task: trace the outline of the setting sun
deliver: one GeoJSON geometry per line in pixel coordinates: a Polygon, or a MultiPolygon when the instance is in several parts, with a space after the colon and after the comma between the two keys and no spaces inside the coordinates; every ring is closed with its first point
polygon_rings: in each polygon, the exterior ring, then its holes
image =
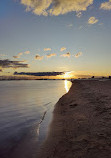
{"type": "Polygon", "coordinates": [[[65,79],[72,79],[70,78],[74,77],[74,75],[72,71],[68,72],[66,72],[64,76],[65,79]]]}

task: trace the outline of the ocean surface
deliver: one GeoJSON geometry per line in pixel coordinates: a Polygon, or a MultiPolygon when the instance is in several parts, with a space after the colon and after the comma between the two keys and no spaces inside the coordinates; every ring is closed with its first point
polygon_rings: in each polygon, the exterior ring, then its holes
{"type": "Polygon", "coordinates": [[[56,103],[59,99],[63,95],[68,92],[69,89],[71,85],[71,82],[66,80],[65,81],[61,80],[35,80],[33,81],[0,81],[0,158],[36,158],[36,155],[40,146],[45,139],[47,135],[48,131],[49,128],[48,128],[52,118],[52,112],[56,103]]]}

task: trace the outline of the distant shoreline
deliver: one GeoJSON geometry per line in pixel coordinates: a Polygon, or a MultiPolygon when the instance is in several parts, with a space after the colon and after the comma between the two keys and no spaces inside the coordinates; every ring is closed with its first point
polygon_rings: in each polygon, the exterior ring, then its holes
{"type": "Polygon", "coordinates": [[[38,80],[67,80],[65,79],[4,79],[0,80],[1,81],[17,81],[15,80],[19,81],[22,80],[20,81],[25,80],[33,80],[31,81],[38,80]]]}
{"type": "Polygon", "coordinates": [[[107,78],[93,78],[95,79],[90,78],[86,78],[82,79],[84,78],[76,79],[43,79],[45,78],[41,79],[36,79],[22,78],[23,79],[19,78],[20,79],[14,78],[9,79],[5,78],[7,79],[1,79],[0,77],[0,81],[11,81],[18,80],[16,81],[25,80],[33,80],[31,81],[36,80],[67,80],[72,82],[76,80],[91,80],[89,81],[94,80],[104,80],[102,81],[107,80],[111,80],[111,79],[107,78]]]}
{"type": "Polygon", "coordinates": [[[61,98],[60,99],[56,105],[54,111],[52,123],[51,122],[50,128],[47,139],[41,147],[38,158],[44,158],[48,157],[53,158],[79,158],[77,157],[86,158],[95,158],[93,157],[100,158],[109,158],[111,154],[111,87],[111,81],[109,80],[103,82],[95,80],[74,80],[70,91],[61,98]]]}

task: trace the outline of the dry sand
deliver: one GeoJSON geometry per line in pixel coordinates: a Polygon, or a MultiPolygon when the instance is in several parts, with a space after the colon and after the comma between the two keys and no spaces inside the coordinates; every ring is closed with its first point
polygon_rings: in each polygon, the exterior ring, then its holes
{"type": "Polygon", "coordinates": [[[111,156],[111,81],[107,81],[101,82],[103,81],[83,80],[78,80],[73,82],[72,86],[69,92],[61,98],[60,99],[56,105],[55,108],[53,116],[53,120],[51,124],[50,129],[48,136],[46,140],[42,146],[38,156],[36,157],[39,158],[110,158],[111,156]]]}

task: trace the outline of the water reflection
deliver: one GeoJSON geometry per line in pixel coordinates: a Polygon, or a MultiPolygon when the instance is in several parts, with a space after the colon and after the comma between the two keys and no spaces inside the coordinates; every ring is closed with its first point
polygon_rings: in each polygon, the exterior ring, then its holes
{"type": "Polygon", "coordinates": [[[0,158],[7,157],[7,158],[12,157],[16,158],[21,157],[23,158],[28,157],[35,158],[36,156],[37,150],[46,137],[48,129],[48,125],[50,124],[50,120],[52,119],[52,113],[54,106],[58,100],[62,95],[66,93],[66,91],[64,87],[64,81],[62,80],[58,81],[58,80],[53,81],[47,80],[41,80],[43,81],[38,80],[30,81],[32,80],[29,80],[25,81],[4,81],[0,82],[0,158]],[[40,126],[40,121],[45,117],[42,117],[45,111],[47,111],[47,113],[44,120],[40,126]],[[13,148],[14,146],[14,150],[12,150],[13,148]]]}
{"type": "Polygon", "coordinates": [[[64,84],[66,92],[67,94],[72,84],[70,81],[66,80],[65,79],[64,84]]]}

